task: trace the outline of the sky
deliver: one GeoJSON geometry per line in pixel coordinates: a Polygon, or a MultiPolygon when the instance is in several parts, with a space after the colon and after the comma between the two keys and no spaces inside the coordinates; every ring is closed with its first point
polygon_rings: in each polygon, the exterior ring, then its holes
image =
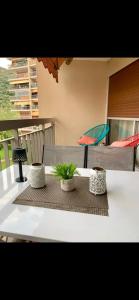
{"type": "Polygon", "coordinates": [[[10,60],[7,59],[9,58],[0,58],[0,67],[2,67],[8,69],[8,67],[10,64],[10,60]]]}

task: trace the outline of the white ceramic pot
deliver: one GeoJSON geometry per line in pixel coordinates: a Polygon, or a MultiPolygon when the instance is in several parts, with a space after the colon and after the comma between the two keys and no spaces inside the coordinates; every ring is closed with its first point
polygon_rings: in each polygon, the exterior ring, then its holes
{"type": "Polygon", "coordinates": [[[45,168],[43,164],[37,163],[35,163],[30,166],[30,169],[28,177],[29,182],[31,186],[31,187],[36,188],[40,188],[44,187],[46,183],[45,180],[45,168]]]}
{"type": "Polygon", "coordinates": [[[71,179],[66,179],[68,180],[61,179],[60,184],[61,182],[61,189],[64,191],[68,191],[66,192],[71,191],[75,188],[74,182],[74,178],[71,179]]]}
{"type": "Polygon", "coordinates": [[[103,168],[97,167],[93,167],[95,168],[92,168],[90,172],[89,187],[89,191],[94,194],[96,195],[100,195],[105,193],[106,191],[106,172],[103,168]]]}

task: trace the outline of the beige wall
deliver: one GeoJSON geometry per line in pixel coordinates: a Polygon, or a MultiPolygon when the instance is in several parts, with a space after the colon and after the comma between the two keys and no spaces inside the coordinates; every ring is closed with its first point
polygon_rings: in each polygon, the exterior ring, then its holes
{"type": "Polygon", "coordinates": [[[110,76],[123,68],[129,64],[133,62],[137,59],[139,58],[112,58],[108,63],[108,76],[110,76]]]}
{"type": "Polygon", "coordinates": [[[63,64],[59,72],[59,80],[58,84],[53,77],[49,74],[47,69],[44,68],[43,64],[38,62],[38,82],[39,104],[39,113],[40,117],[52,117],[56,118],[56,144],[67,145],[77,145],[77,141],[84,131],[85,131],[89,128],[101,123],[105,122],[107,87],[107,62],[81,61],[73,60],[70,65],[63,64]]]}

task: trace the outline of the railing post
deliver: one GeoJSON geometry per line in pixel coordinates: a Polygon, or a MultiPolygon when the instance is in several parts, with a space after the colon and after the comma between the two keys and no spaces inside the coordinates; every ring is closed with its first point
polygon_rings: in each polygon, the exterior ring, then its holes
{"type": "Polygon", "coordinates": [[[43,140],[43,146],[45,143],[45,124],[42,124],[42,128],[43,140]]]}
{"type": "Polygon", "coordinates": [[[15,142],[15,146],[18,147],[20,147],[21,143],[20,145],[19,133],[18,135],[18,128],[17,130],[15,129],[11,131],[13,131],[13,133],[15,142]]]}
{"type": "Polygon", "coordinates": [[[0,158],[0,172],[2,170],[2,166],[1,157],[0,158]]]}
{"type": "Polygon", "coordinates": [[[56,145],[55,144],[55,123],[53,121],[52,126],[52,144],[56,145]]]}
{"type": "Polygon", "coordinates": [[[8,149],[8,144],[6,140],[5,142],[1,143],[3,144],[4,152],[6,166],[7,167],[11,166],[10,165],[10,161],[8,149]]]}

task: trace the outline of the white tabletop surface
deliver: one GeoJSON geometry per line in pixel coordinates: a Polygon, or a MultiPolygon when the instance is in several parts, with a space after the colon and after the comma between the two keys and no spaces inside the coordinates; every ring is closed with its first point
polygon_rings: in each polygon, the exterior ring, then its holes
{"type": "MultiPolygon", "coordinates": [[[[0,235],[4,234],[5,235],[34,241],[51,242],[55,241],[66,242],[139,242],[139,172],[115,171],[106,171],[107,186],[109,210],[109,216],[102,216],[91,214],[72,212],[54,209],[52,209],[13,204],[13,202],[17,196],[19,194],[29,185],[28,181],[24,183],[16,183],[15,180],[18,174],[18,166],[12,166],[0,172],[0,235]]],[[[89,176],[89,169],[78,169],[82,176],[89,176]]],[[[29,166],[23,166],[24,175],[27,175],[29,170],[29,166]]],[[[51,173],[51,167],[46,167],[46,174],[51,173]]]]}

